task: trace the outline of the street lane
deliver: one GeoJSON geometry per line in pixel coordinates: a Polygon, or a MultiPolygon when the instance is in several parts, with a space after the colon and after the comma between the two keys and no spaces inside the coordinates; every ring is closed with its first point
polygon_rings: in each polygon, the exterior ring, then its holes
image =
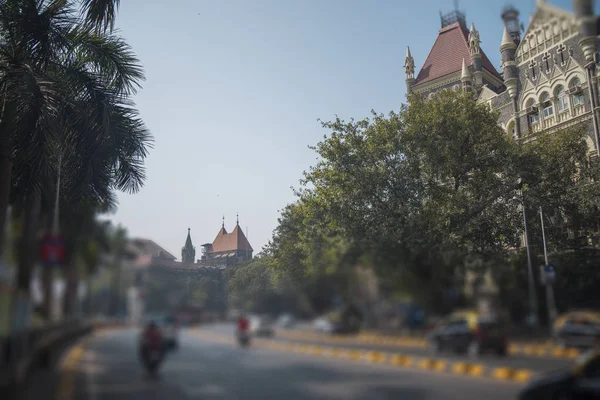
{"type": "MultiPolygon", "coordinates": [[[[336,347],[350,349],[357,349],[372,350],[396,353],[400,353],[413,356],[441,358],[451,362],[462,361],[470,361],[466,356],[454,354],[447,352],[435,355],[428,349],[361,343],[347,341],[339,342],[309,338],[303,339],[279,337],[276,332],[272,340],[297,343],[312,344],[319,344],[331,347],[336,347]]],[[[492,354],[484,354],[476,360],[470,360],[491,367],[508,367],[516,369],[530,369],[536,372],[546,372],[564,368],[572,364],[571,360],[556,358],[548,358],[532,357],[517,355],[512,355],[504,357],[499,357],[492,354]]],[[[234,326],[230,324],[215,324],[204,326],[201,329],[220,334],[227,335],[234,335],[234,326]]]]}
{"type": "Polygon", "coordinates": [[[169,355],[157,380],[147,378],[137,360],[136,347],[137,329],[124,329],[97,335],[87,344],[83,360],[79,366],[76,395],[76,400],[107,400],[246,399],[276,399],[283,398],[287,400],[318,399],[483,399],[514,399],[521,385],[508,382],[500,382],[484,379],[400,369],[389,366],[347,363],[342,360],[329,359],[278,352],[258,348],[242,349],[236,346],[206,341],[192,333],[182,332],[180,350],[169,355]]]}

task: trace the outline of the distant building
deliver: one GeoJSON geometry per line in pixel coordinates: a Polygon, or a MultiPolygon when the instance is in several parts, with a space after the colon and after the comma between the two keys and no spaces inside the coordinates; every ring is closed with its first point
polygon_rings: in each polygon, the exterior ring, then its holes
{"type": "Polygon", "coordinates": [[[202,256],[199,261],[202,263],[208,263],[212,265],[233,266],[240,262],[248,261],[252,259],[253,249],[239,225],[239,217],[231,234],[227,232],[224,225],[224,218],[222,226],[213,242],[202,245],[202,256]]]}

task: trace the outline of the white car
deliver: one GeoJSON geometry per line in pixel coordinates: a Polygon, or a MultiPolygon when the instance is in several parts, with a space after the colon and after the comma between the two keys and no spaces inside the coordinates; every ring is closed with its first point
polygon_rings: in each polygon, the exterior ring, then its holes
{"type": "Polygon", "coordinates": [[[282,314],[277,321],[277,327],[280,328],[286,329],[290,328],[295,325],[295,320],[291,314],[282,314]]]}
{"type": "Polygon", "coordinates": [[[329,333],[333,332],[334,328],[333,324],[327,319],[322,317],[315,320],[313,326],[314,324],[314,329],[319,332],[328,333],[329,333]]]}
{"type": "Polygon", "coordinates": [[[250,332],[256,336],[263,336],[270,337],[274,335],[274,330],[271,322],[268,318],[264,317],[251,317],[249,323],[250,321],[250,332]]]}

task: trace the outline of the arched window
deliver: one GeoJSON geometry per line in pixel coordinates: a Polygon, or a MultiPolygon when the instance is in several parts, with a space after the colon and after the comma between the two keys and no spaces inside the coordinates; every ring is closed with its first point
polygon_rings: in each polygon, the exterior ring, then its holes
{"type": "Polygon", "coordinates": [[[555,89],[555,96],[557,100],[556,103],[558,113],[560,113],[568,110],[569,106],[568,97],[564,90],[564,86],[560,85],[555,89]]]}
{"type": "Polygon", "coordinates": [[[548,93],[545,92],[541,95],[540,100],[540,104],[542,105],[542,109],[543,115],[546,118],[552,116],[554,112],[553,106],[552,102],[548,93]]]}
{"type": "Polygon", "coordinates": [[[534,124],[539,122],[540,117],[539,114],[539,110],[534,105],[534,100],[530,99],[526,104],[527,111],[528,115],[528,120],[530,125],[534,124]]]}
{"type": "Polygon", "coordinates": [[[571,94],[572,92],[572,98],[573,106],[577,106],[585,104],[584,103],[584,98],[583,93],[581,89],[581,83],[580,79],[576,77],[576,78],[572,79],[569,86],[570,92],[571,94]]]}
{"type": "Polygon", "coordinates": [[[506,130],[507,132],[507,133],[511,139],[516,138],[517,138],[516,131],[515,126],[516,128],[516,125],[514,121],[511,121],[508,125],[506,130]]]}

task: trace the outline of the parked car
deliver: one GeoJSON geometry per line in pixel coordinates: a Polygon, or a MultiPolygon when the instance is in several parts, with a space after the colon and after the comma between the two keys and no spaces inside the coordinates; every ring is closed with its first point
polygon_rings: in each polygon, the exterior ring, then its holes
{"type": "Polygon", "coordinates": [[[564,347],[585,348],[590,348],[594,346],[600,338],[600,313],[591,311],[573,311],[560,315],[556,320],[553,327],[553,333],[555,341],[560,345],[564,347]]]}
{"type": "Polygon", "coordinates": [[[288,329],[295,325],[295,321],[294,317],[290,314],[282,314],[278,319],[276,324],[278,328],[288,329]]]}
{"type": "Polygon", "coordinates": [[[250,331],[253,335],[261,337],[270,337],[274,336],[273,324],[269,317],[260,316],[258,317],[251,317],[249,323],[250,321],[250,331]]]}
{"type": "Polygon", "coordinates": [[[520,393],[518,399],[523,400],[569,399],[596,399],[600,398],[600,352],[597,350],[592,350],[579,357],[571,368],[545,374],[527,384],[520,393]]]}
{"type": "Polygon", "coordinates": [[[490,314],[481,314],[476,311],[459,311],[451,314],[446,318],[435,328],[428,335],[428,342],[431,348],[437,353],[447,350],[459,353],[465,353],[472,357],[478,357],[482,352],[490,351],[500,356],[506,356],[508,347],[505,322],[498,316],[490,314]]]}
{"type": "Polygon", "coordinates": [[[328,333],[332,333],[334,330],[334,326],[328,319],[324,317],[320,317],[315,320],[313,324],[314,328],[317,332],[328,333]]]}

